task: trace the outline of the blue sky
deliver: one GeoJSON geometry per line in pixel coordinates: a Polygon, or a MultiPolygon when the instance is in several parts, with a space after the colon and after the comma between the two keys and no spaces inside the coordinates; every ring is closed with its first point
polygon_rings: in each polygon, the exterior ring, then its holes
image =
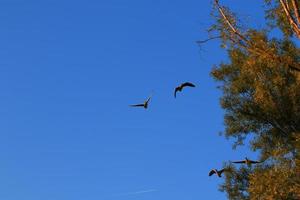
{"type": "MultiPolygon", "coordinates": [[[[226,53],[219,48],[218,41],[212,41],[200,49],[194,41],[207,38],[205,30],[211,22],[210,13],[212,2],[196,0],[187,1],[145,0],[91,0],[85,1],[71,0],[1,0],[0,5],[0,122],[0,200],[126,200],[137,199],[141,200],[226,199],[225,194],[218,192],[218,186],[223,180],[208,176],[209,169],[221,167],[223,161],[255,156],[243,147],[234,151],[231,147],[232,142],[218,135],[223,129],[223,112],[219,105],[220,92],[216,89],[217,85],[209,75],[212,66],[226,60],[226,53]],[[173,99],[173,88],[183,81],[190,81],[196,84],[197,88],[189,89],[179,94],[177,99],[173,99]],[[154,90],[154,95],[148,110],[130,107],[127,105],[144,101],[154,90]]],[[[220,3],[229,5],[246,19],[260,27],[262,14],[260,14],[262,3],[257,0],[238,3],[234,0],[225,0],[220,3]]]]}

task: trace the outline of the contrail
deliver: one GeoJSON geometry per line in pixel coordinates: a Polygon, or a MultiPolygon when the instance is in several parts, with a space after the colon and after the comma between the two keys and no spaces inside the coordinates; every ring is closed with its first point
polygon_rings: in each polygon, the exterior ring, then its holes
{"type": "Polygon", "coordinates": [[[143,190],[134,192],[124,193],[113,195],[116,196],[128,196],[141,194],[155,192],[159,190],[154,189],[150,189],[148,190],[143,190]]]}

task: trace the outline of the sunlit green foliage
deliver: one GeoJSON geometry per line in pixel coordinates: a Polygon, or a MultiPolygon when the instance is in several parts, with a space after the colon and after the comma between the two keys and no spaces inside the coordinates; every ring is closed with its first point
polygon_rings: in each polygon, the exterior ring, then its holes
{"type": "Polygon", "coordinates": [[[216,6],[217,19],[211,30],[220,36],[222,40],[222,47],[226,47],[230,62],[222,63],[212,69],[211,75],[220,83],[219,87],[223,92],[220,104],[225,111],[224,119],[226,128],[224,134],[228,138],[235,138],[234,147],[244,144],[245,138],[250,137],[250,145],[252,150],[258,150],[261,159],[266,161],[262,164],[254,165],[250,167],[244,166],[237,168],[230,166],[231,171],[225,174],[225,181],[220,189],[228,194],[229,199],[300,199],[300,99],[300,72],[297,68],[300,60],[300,49],[292,40],[293,32],[281,9],[279,1],[266,0],[270,9],[266,10],[268,20],[285,33],[285,38],[271,38],[267,29],[263,30],[248,29],[244,30],[239,29],[236,16],[226,8],[220,7],[225,14],[225,19],[216,6]]]}

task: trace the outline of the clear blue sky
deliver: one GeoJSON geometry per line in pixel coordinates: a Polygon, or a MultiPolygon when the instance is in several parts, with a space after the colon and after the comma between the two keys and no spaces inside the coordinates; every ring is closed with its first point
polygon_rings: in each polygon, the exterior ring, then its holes
{"type": "MultiPolygon", "coordinates": [[[[218,191],[218,184],[223,181],[215,177],[208,177],[209,169],[221,167],[224,161],[254,156],[243,147],[234,151],[231,147],[232,142],[218,136],[218,132],[223,130],[223,112],[219,105],[220,92],[216,88],[216,84],[209,75],[212,66],[227,59],[224,51],[220,49],[217,41],[212,41],[200,49],[194,41],[207,38],[205,30],[211,21],[210,16],[211,4],[209,0],[174,1],[158,0],[42,0],[1,0],[0,5],[0,175],[0,200],[122,200],[167,200],[225,199],[225,195],[218,191]],[[173,87],[184,81],[192,81],[198,86],[194,89],[189,89],[178,95],[177,99],[173,99],[173,87]],[[129,108],[129,104],[138,103],[146,99],[155,90],[149,109],[129,108]]],[[[242,13],[244,18],[259,25],[261,0],[250,0],[239,4],[234,0],[224,0],[223,3],[242,13]]]]}

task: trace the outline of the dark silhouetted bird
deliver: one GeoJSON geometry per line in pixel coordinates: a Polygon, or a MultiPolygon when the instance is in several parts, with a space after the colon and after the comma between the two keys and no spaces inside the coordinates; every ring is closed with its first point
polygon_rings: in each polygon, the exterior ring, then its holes
{"type": "Polygon", "coordinates": [[[252,164],[262,163],[262,161],[255,161],[251,160],[246,157],[245,156],[245,160],[237,161],[232,162],[232,163],[241,164],[247,164],[249,166],[252,164]]]}
{"type": "Polygon", "coordinates": [[[183,83],[179,86],[175,88],[174,95],[175,99],[176,97],[176,95],[178,91],[181,92],[184,87],[195,87],[195,85],[189,82],[184,82],[186,83],[183,83]]]}
{"type": "Polygon", "coordinates": [[[220,170],[214,169],[213,169],[209,172],[209,176],[212,176],[214,174],[218,175],[218,177],[223,177],[221,176],[222,174],[226,169],[224,168],[220,170]]]}
{"type": "Polygon", "coordinates": [[[143,104],[139,104],[129,105],[132,107],[144,107],[146,110],[148,107],[149,102],[152,97],[150,96],[143,104]]]}

